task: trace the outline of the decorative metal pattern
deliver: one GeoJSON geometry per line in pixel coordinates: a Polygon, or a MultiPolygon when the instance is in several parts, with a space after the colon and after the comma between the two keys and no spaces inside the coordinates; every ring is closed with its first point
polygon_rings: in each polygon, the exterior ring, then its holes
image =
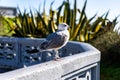
{"type": "Polygon", "coordinates": [[[18,65],[18,59],[17,46],[15,40],[11,39],[12,40],[8,40],[8,38],[5,38],[1,39],[0,37],[0,64],[3,65],[11,66],[15,67],[18,65]],[[14,65],[15,66],[13,66],[13,65],[14,65]]]}
{"type": "MultiPolygon", "coordinates": [[[[55,52],[50,51],[46,51],[40,52],[38,49],[38,48],[43,40],[39,39],[35,39],[23,38],[12,38],[4,37],[0,37],[0,64],[3,65],[10,67],[17,68],[25,66],[29,66],[35,64],[45,62],[53,59],[53,53],[55,52]]],[[[72,44],[67,44],[67,46],[60,50],[59,51],[60,54],[58,54],[62,57],[73,55],[77,53],[79,53],[82,51],[78,50],[76,51],[75,49],[79,46],[67,47],[68,46],[72,44]],[[70,49],[71,48],[73,49],[70,49]]]]}
{"type": "Polygon", "coordinates": [[[62,80],[99,80],[99,75],[98,77],[99,71],[99,63],[94,63],[96,64],[92,64],[83,68],[76,70],[72,71],[74,72],[69,73],[66,75],[64,75],[62,76],[62,80]]]}
{"type": "Polygon", "coordinates": [[[41,56],[42,58],[42,53],[40,53],[36,46],[30,45],[32,46],[28,45],[22,45],[21,47],[22,61],[23,65],[27,65],[26,66],[34,64],[41,63],[42,61],[41,56]]]}
{"type": "MultiPolygon", "coordinates": [[[[67,58],[63,58],[63,60],[57,62],[51,61],[52,65],[49,62],[41,68],[40,67],[39,65],[37,68],[38,69],[40,68],[40,72],[33,72],[28,75],[28,70],[24,72],[27,74],[21,75],[21,79],[26,80],[31,80],[31,78],[38,80],[38,79],[47,80],[51,79],[49,80],[99,80],[99,73],[100,65],[99,61],[100,61],[98,52],[93,48],[95,47],[91,47],[83,43],[82,45],[76,42],[69,42],[66,46],[59,50],[60,56],[61,57],[65,57],[67,58]],[[23,77],[27,76],[32,77],[28,79],[23,77]],[[49,77],[50,78],[46,78],[45,75],[49,77]],[[43,69],[45,66],[46,70],[43,69]],[[56,74],[51,74],[49,73],[54,73],[56,74]],[[79,54],[76,53],[81,53],[83,54],[79,54]],[[70,57],[66,57],[67,56],[70,56],[70,57]],[[72,56],[70,55],[74,55],[74,56],[72,56]],[[76,55],[73,54],[77,54],[76,55]],[[98,55],[96,55],[97,53],[98,55]],[[59,74],[58,72],[59,70],[59,74]],[[38,75],[39,73],[39,77],[38,75]],[[53,64],[54,63],[56,64],[53,64]],[[51,77],[52,76],[54,77],[51,77]]],[[[41,43],[44,40],[40,39],[18,38],[16,38],[0,37],[0,69],[2,65],[3,66],[6,66],[6,68],[10,68],[14,69],[32,65],[40,63],[46,62],[53,59],[53,52],[51,51],[45,51],[43,52],[39,51],[39,47],[41,43]]],[[[31,68],[32,66],[28,68],[30,68],[36,71],[37,71],[34,65],[34,68],[31,68]]],[[[11,78],[9,79],[4,79],[7,80],[13,79],[11,78]]],[[[1,79],[0,77],[0,80],[5,80],[3,79],[1,79]]],[[[16,72],[15,77],[17,73],[18,72],[16,72]]],[[[8,78],[11,77],[10,75],[8,78]]],[[[26,69],[24,68],[23,68],[24,70],[26,69]]],[[[43,64],[39,64],[41,65],[43,64]]]]}
{"type": "Polygon", "coordinates": [[[14,46],[15,48],[14,44],[10,43],[0,43],[0,48],[1,46],[0,50],[1,48],[0,52],[1,50],[1,56],[0,57],[6,59],[11,60],[15,58],[16,56],[15,50],[14,46]]]}
{"type": "Polygon", "coordinates": [[[91,71],[90,70],[88,71],[80,72],[80,73],[73,75],[68,78],[64,79],[67,80],[91,80],[91,71]]]}

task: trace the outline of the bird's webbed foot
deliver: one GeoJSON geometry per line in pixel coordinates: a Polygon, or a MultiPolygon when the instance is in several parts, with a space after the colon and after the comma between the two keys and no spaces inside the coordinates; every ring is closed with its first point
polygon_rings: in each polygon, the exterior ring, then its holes
{"type": "Polygon", "coordinates": [[[60,58],[58,50],[54,50],[54,52],[53,59],[57,61],[61,59],[60,58]]]}

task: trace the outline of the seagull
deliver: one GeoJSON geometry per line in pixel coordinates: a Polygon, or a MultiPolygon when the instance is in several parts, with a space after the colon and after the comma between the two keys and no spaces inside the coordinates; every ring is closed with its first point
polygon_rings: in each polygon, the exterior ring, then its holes
{"type": "Polygon", "coordinates": [[[59,55],[58,50],[65,46],[69,40],[70,35],[68,29],[69,28],[71,27],[65,23],[62,23],[58,25],[58,30],[57,31],[52,33],[53,34],[48,35],[46,39],[45,38],[45,42],[44,40],[42,44],[41,42],[40,49],[43,50],[48,51],[46,50],[50,51],[52,50],[53,52],[54,50],[54,59],[56,60],[60,58],[59,55]]]}

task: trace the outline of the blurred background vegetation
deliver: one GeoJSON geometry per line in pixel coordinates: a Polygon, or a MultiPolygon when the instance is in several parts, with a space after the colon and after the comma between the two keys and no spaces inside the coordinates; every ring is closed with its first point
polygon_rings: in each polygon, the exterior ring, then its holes
{"type": "Polygon", "coordinates": [[[23,13],[22,13],[18,7],[18,15],[13,18],[0,15],[0,35],[3,36],[21,37],[38,38],[44,38],[49,34],[56,31],[57,27],[57,25],[64,22],[73,27],[71,28],[73,29],[69,29],[70,35],[70,40],[87,42],[91,44],[101,51],[102,55],[101,60],[101,80],[120,80],[120,76],[119,78],[120,72],[120,63],[119,65],[120,57],[120,37],[117,33],[113,32],[113,30],[117,23],[118,16],[116,17],[111,21],[106,17],[109,15],[109,11],[108,11],[102,14],[104,15],[98,16],[95,14],[90,18],[88,20],[88,18],[85,11],[86,10],[87,0],[86,0],[82,9],[77,8],[77,0],[74,0],[74,8],[72,9],[70,8],[70,4],[69,0],[65,1],[59,6],[57,10],[54,10],[53,11],[52,6],[54,3],[54,1],[51,3],[48,16],[46,13],[45,7],[45,3],[44,1],[43,13],[37,10],[36,9],[33,13],[31,9],[29,14],[25,9],[23,13]]]}

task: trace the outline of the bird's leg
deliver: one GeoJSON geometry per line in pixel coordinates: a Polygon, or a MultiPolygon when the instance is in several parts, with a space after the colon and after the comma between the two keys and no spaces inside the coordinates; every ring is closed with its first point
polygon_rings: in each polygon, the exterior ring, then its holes
{"type": "Polygon", "coordinates": [[[59,60],[60,59],[58,50],[53,50],[54,53],[53,58],[54,56],[54,60],[59,60]]]}

